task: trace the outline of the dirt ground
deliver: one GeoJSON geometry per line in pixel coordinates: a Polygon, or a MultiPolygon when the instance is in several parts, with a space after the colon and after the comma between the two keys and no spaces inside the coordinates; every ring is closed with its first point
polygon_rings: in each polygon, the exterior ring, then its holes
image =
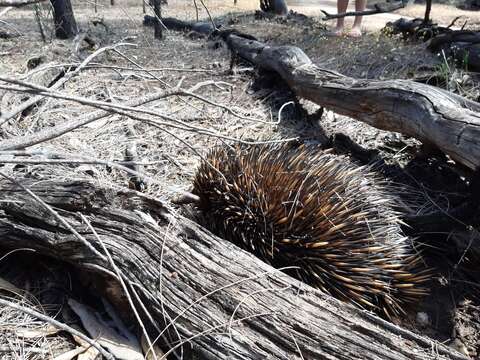
{"type": "MultiPolygon", "coordinates": [[[[42,42],[32,8],[12,9],[0,17],[0,29],[19,36],[0,40],[0,74],[47,86],[67,66],[77,65],[102,47],[115,45],[114,49],[97,54],[87,67],[60,88],[62,94],[120,103],[181,84],[183,89],[190,89],[196,96],[174,96],[151,103],[148,108],[172,119],[159,124],[133,120],[117,114],[88,125],[32,148],[45,154],[117,161],[124,159],[125,146],[135,143],[149,183],[146,193],[168,202],[181,191],[189,189],[195,169],[206,150],[219,143],[237,141],[271,141],[281,139],[294,139],[329,146],[334,135],[341,132],[365,149],[376,152],[374,160],[385,164],[377,170],[390,180],[417,188],[418,194],[403,194],[414,205],[413,213],[426,213],[436,206],[454,206],[464,199],[465,183],[435,157],[419,157],[420,144],[416,140],[379,130],[327,110],[321,117],[311,116],[290,105],[286,106],[280,120],[279,109],[292,99],[292,94],[278,81],[269,80],[269,87],[255,80],[256,72],[249,64],[237,64],[233,73],[229,72],[230,55],[227,49],[190,34],[167,32],[164,41],[154,40],[152,28],[142,27],[142,6],[135,3],[119,1],[113,8],[104,1],[98,3],[98,12],[94,11],[93,3],[74,1],[76,17],[81,28],[93,42],[93,47],[83,41],[61,41],[53,39],[49,9],[42,4],[39,12],[47,40],[42,42]]],[[[424,44],[408,44],[377,32],[371,32],[361,39],[326,37],[328,25],[315,16],[303,22],[279,20],[256,21],[251,10],[257,6],[240,0],[238,7],[211,0],[207,5],[216,19],[269,43],[295,45],[301,48],[316,62],[327,68],[358,78],[391,79],[395,78],[424,80],[442,76],[448,89],[477,100],[479,96],[475,75],[454,69],[446,60],[426,52],[424,44]]],[[[480,308],[463,274],[471,270],[459,266],[460,259],[444,259],[435,241],[443,241],[447,234],[423,234],[419,240],[430,243],[425,253],[430,266],[443,264],[432,280],[432,294],[404,319],[398,320],[403,326],[453,346],[473,358],[480,356],[480,308]]],[[[49,99],[23,112],[2,127],[1,136],[5,139],[28,134],[76,119],[94,109],[74,101],[49,99]]],[[[10,271],[14,264],[29,258],[28,254],[7,254],[0,276],[28,292],[21,300],[33,303],[58,287],[71,291],[70,270],[58,277],[57,265],[42,259],[33,271],[44,279],[25,279],[25,272],[10,271]]],[[[108,187],[125,187],[128,181],[122,172],[107,165],[5,165],[5,171],[38,179],[86,177],[108,187]]],[[[177,0],[171,0],[163,10],[163,15],[187,19],[195,19],[195,9],[192,4],[177,0]]],[[[26,99],[26,95],[0,89],[0,111],[10,110],[26,99]]],[[[3,326],[19,315],[0,309],[0,344],[8,343],[12,328],[3,326]]],[[[46,337],[28,341],[17,335],[14,348],[39,348],[46,337]]],[[[56,354],[73,340],[65,338],[50,346],[56,354]]],[[[434,6],[433,17],[442,15],[442,21],[450,19],[439,7],[434,6]]],[[[318,107],[304,101],[304,110],[312,115],[318,107]]],[[[401,12],[414,17],[421,8],[416,6],[401,12]]],[[[40,326],[35,319],[24,319],[23,323],[31,327],[40,326]]],[[[54,299],[42,300],[61,304],[64,300],[55,293],[54,299]]],[[[30,358],[41,358],[45,355],[30,351],[30,358]]],[[[205,11],[200,9],[200,19],[207,19],[205,11]]],[[[50,312],[39,302],[37,308],[50,312]]],[[[468,24],[478,24],[472,17],[468,24]]],[[[7,356],[14,359],[18,352],[7,356]]],[[[464,236],[460,233],[448,236],[464,236]]]]}

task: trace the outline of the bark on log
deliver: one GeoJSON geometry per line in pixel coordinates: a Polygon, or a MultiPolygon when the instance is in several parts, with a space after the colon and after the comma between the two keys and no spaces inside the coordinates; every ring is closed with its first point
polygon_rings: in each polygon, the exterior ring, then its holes
{"type": "Polygon", "coordinates": [[[342,115],[346,115],[380,129],[398,132],[416,138],[425,143],[437,147],[456,161],[473,170],[480,169],[480,104],[439,88],[407,80],[388,80],[384,81],[352,78],[314,64],[300,48],[292,46],[271,46],[227,31],[219,32],[230,48],[235,54],[259,67],[277,74],[285,81],[298,97],[310,100],[323,107],[328,108],[342,115]]]}
{"type": "Polygon", "coordinates": [[[361,310],[340,302],[309,287],[282,273],[273,271],[271,267],[231,244],[212,235],[195,223],[171,212],[159,202],[128,190],[119,191],[97,188],[91,183],[78,180],[64,183],[29,180],[23,183],[60,213],[97,251],[92,251],[41,205],[19,187],[2,180],[0,184],[0,244],[11,249],[32,248],[42,254],[68,262],[80,269],[112,275],[112,269],[107,260],[98,255],[103,247],[85,224],[81,223],[79,212],[86,216],[128,281],[134,285],[157,324],[162,327],[165,319],[174,318],[176,332],[172,332],[174,341],[180,337],[189,344],[199,359],[359,359],[467,359],[455,351],[431,340],[411,333],[361,310]]]}

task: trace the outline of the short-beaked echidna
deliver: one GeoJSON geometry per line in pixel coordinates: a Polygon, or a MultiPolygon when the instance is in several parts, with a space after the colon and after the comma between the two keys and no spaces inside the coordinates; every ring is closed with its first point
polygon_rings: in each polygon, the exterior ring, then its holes
{"type": "Polygon", "coordinates": [[[200,165],[194,180],[193,193],[200,197],[198,206],[202,213],[206,224],[211,231],[253,253],[275,267],[299,266],[295,275],[306,282],[339,298],[390,316],[401,313],[405,304],[416,301],[427,292],[422,285],[429,277],[419,254],[414,250],[410,239],[403,235],[393,199],[388,187],[365,167],[355,165],[347,157],[329,154],[316,146],[293,147],[287,144],[278,145],[222,146],[212,149],[200,165]]]}

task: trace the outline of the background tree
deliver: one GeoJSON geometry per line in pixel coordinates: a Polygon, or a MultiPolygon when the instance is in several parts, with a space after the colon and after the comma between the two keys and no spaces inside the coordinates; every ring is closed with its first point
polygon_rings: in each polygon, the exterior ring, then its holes
{"type": "Polygon", "coordinates": [[[154,11],[156,19],[154,27],[154,37],[157,39],[162,39],[163,35],[163,31],[161,21],[161,0],[155,0],[153,1],[154,11]]]}
{"type": "Polygon", "coordinates": [[[53,9],[55,32],[56,37],[60,39],[65,39],[72,38],[78,34],[78,29],[74,15],[72,6],[70,0],[51,0],[51,2],[53,9]]]}
{"type": "Polygon", "coordinates": [[[286,3],[285,0],[260,0],[260,7],[262,11],[267,12],[273,13],[279,15],[286,15],[288,12],[288,8],[286,3]]]}

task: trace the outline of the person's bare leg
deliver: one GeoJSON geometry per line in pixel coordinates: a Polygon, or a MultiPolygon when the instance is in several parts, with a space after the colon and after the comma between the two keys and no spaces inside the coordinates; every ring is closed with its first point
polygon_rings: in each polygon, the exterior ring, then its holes
{"type": "MultiPolygon", "coordinates": [[[[362,16],[356,16],[354,22],[352,29],[349,35],[353,37],[360,37],[362,34],[361,30],[362,16]]],[[[355,11],[364,11],[366,7],[366,0],[356,0],[355,3],[355,11]]]]}
{"type": "MultiPolygon", "coordinates": [[[[350,0],[337,0],[337,13],[345,13],[347,9],[349,1],[350,0]]],[[[337,19],[337,23],[336,27],[333,32],[337,35],[341,35],[343,33],[344,25],[344,17],[337,19]]],[[[365,1],[367,0],[363,0],[361,1],[365,1]]]]}

